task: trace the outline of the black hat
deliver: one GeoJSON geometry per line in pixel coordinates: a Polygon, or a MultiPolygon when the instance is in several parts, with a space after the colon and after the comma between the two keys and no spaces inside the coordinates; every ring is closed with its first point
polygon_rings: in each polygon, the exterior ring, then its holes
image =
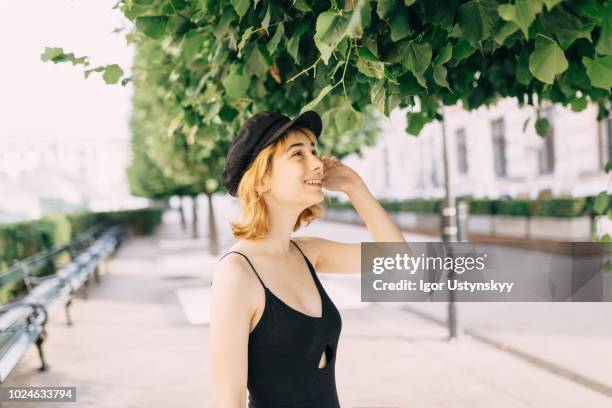
{"type": "Polygon", "coordinates": [[[232,142],[227,155],[222,176],[222,182],[232,196],[236,197],[238,186],[243,175],[261,151],[281,137],[290,128],[302,127],[310,130],[319,138],[322,128],[322,122],[320,117],[315,111],[306,111],[292,120],[280,113],[264,111],[256,114],[245,122],[232,142]]]}

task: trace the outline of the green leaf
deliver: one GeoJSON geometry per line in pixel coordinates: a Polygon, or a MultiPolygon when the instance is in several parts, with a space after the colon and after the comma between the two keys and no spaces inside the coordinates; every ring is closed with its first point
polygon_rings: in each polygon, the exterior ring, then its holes
{"type": "Polygon", "coordinates": [[[612,1],[608,1],[603,12],[603,19],[601,31],[599,39],[597,43],[596,50],[598,54],[603,55],[612,55],[612,1]]]}
{"type": "Polygon", "coordinates": [[[267,73],[269,66],[273,63],[269,55],[266,47],[261,44],[256,43],[250,45],[249,48],[245,54],[246,67],[248,72],[252,74],[257,76],[261,76],[267,73]]]}
{"type": "Polygon", "coordinates": [[[606,191],[599,193],[596,197],[593,205],[593,209],[596,214],[601,215],[605,213],[608,209],[610,202],[610,196],[606,191]]]}
{"type": "Polygon", "coordinates": [[[63,49],[55,47],[56,48],[45,47],[45,51],[41,55],[41,60],[45,62],[50,61],[55,63],[66,62],[70,62],[74,65],[81,64],[85,66],[89,66],[89,62],[87,61],[87,57],[81,57],[77,58],[73,53],[64,53],[63,49]]]}
{"type": "Polygon", "coordinates": [[[187,5],[186,0],[171,0],[171,3],[175,9],[180,10],[184,9],[187,5]]]}
{"type": "Polygon", "coordinates": [[[471,46],[464,38],[459,38],[452,50],[453,58],[458,62],[472,55],[476,50],[476,49],[471,46]]]}
{"type": "Polygon", "coordinates": [[[332,11],[328,11],[320,14],[317,19],[316,26],[316,32],[314,37],[315,43],[325,64],[327,65],[330,57],[337,45],[343,38],[346,34],[346,30],[349,22],[347,15],[342,15],[332,11]]]}
{"type": "Polygon", "coordinates": [[[149,37],[156,39],[160,39],[164,35],[169,18],[168,16],[140,16],[136,18],[136,28],[143,33],[149,37]]]}
{"type": "Polygon", "coordinates": [[[337,84],[334,86],[330,85],[326,85],[319,93],[315,99],[314,99],[303,107],[300,112],[301,113],[311,110],[313,110],[323,99],[327,94],[331,92],[331,91],[337,84]]]}
{"type": "Polygon", "coordinates": [[[594,26],[589,23],[585,23],[561,5],[550,12],[543,14],[540,19],[544,30],[549,33],[554,33],[562,48],[567,49],[577,38],[585,38],[591,42],[591,32],[594,26]]]}
{"type": "Polygon", "coordinates": [[[216,38],[219,39],[225,36],[229,30],[231,23],[238,17],[234,10],[231,6],[224,7],[223,13],[221,17],[215,26],[213,31],[216,38]]]}
{"type": "Polygon", "coordinates": [[[365,75],[369,77],[373,77],[379,79],[383,78],[384,74],[384,67],[383,63],[379,62],[374,62],[368,61],[362,58],[358,60],[356,67],[357,66],[358,71],[365,75]]]}
{"type": "Polygon", "coordinates": [[[41,54],[41,60],[45,62],[55,60],[55,59],[64,55],[63,49],[62,48],[54,47],[45,47],[45,51],[41,54]]]}
{"type": "Polygon", "coordinates": [[[241,20],[244,15],[245,15],[249,8],[251,4],[251,0],[231,0],[231,3],[241,20]]]}
{"type": "Polygon", "coordinates": [[[427,83],[426,79],[423,74],[419,74],[415,73],[414,75],[417,81],[423,88],[427,89],[427,83]]]}
{"type": "Polygon", "coordinates": [[[99,66],[97,67],[92,69],[88,69],[84,71],[84,75],[86,79],[89,77],[92,72],[101,72],[105,71],[106,67],[104,66],[99,66]]]}
{"type": "Polygon", "coordinates": [[[298,25],[294,31],[286,46],[287,51],[293,58],[296,63],[300,65],[299,54],[299,46],[301,37],[308,29],[310,24],[309,20],[302,20],[298,25]]]}
{"type": "Polygon", "coordinates": [[[304,12],[308,12],[312,11],[311,7],[303,0],[294,0],[293,2],[293,6],[300,11],[304,12]]]}
{"type": "Polygon", "coordinates": [[[562,1],[563,0],[542,0],[545,4],[547,8],[547,10],[550,10],[562,1]]]}
{"type": "Polygon", "coordinates": [[[418,136],[422,129],[426,124],[432,120],[431,118],[424,116],[424,114],[419,112],[407,112],[407,125],[406,132],[413,135],[418,136]]]}
{"type": "Polygon", "coordinates": [[[516,0],[515,5],[509,4],[501,5],[498,7],[498,11],[501,18],[509,22],[513,22],[520,27],[524,34],[525,38],[529,37],[528,33],[529,27],[534,20],[537,14],[539,14],[542,10],[542,2],[539,0],[516,0]]]}
{"type": "Polygon", "coordinates": [[[251,36],[256,30],[252,27],[248,27],[243,34],[237,48],[238,52],[238,57],[241,58],[242,56],[242,51],[247,42],[251,36]]]}
{"type": "Polygon", "coordinates": [[[363,113],[356,111],[350,107],[348,106],[342,108],[337,111],[334,117],[335,124],[337,129],[339,133],[356,130],[362,127],[365,121],[363,113]]]}
{"type": "Polygon", "coordinates": [[[549,84],[553,84],[555,76],[565,71],[568,67],[568,62],[562,50],[555,41],[538,33],[535,43],[535,48],[529,58],[529,69],[533,76],[542,82],[549,84]]]}
{"type": "Polygon", "coordinates": [[[242,66],[233,66],[229,73],[222,82],[222,84],[228,96],[233,99],[237,99],[245,95],[248,89],[249,85],[249,78],[243,74],[243,70],[242,66]]]}
{"type": "Polygon", "coordinates": [[[583,64],[587,69],[587,75],[590,80],[592,85],[596,87],[608,90],[612,87],[612,56],[607,56],[603,57],[597,58],[593,60],[584,56],[582,60],[583,64]]]}
{"type": "Polygon", "coordinates": [[[584,97],[578,98],[572,98],[570,102],[572,111],[575,112],[579,112],[583,110],[587,107],[587,98],[583,96],[584,97]]]}
{"type": "Polygon", "coordinates": [[[423,74],[431,62],[432,52],[431,46],[427,43],[420,44],[411,41],[402,45],[400,49],[401,59],[401,64],[415,74],[423,74]]]}
{"type": "Polygon", "coordinates": [[[497,10],[497,3],[492,0],[472,0],[460,6],[457,11],[458,23],[466,39],[474,48],[478,48],[480,42],[491,36],[495,27],[499,21],[499,16],[497,10]]]}
{"type": "Polygon", "coordinates": [[[385,80],[379,80],[372,86],[371,91],[371,102],[383,115],[388,116],[389,114],[388,109],[388,105],[386,104],[387,96],[386,98],[385,80]]]}
{"type": "Polygon", "coordinates": [[[264,18],[261,23],[262,29],[263,27],[265,31],[268,32],[269,22],[270,24],[271,12],[271,5],[269,2],[268,5],[264,18]]]}
{"type": "Polygon", "coordinates": [[[450,60],[453,54],[453,50],[452,45],[450,42],[445,45],[445,47],[440,50],[433,63],[434,66],[444,64],[450,60]]]}
{"type": "Polygon", "coordinates": [[[295,37],[290,38],[286,46],[287,52],[291,55],[294,60],[296,64],[300,64],[299,55],[299,48],[300,38],[298,35],[297,37],[293,36],[295,37]]]}
{"type": "Polygon", "coordinates": [[[450,87],[448,83],[446,78],[447,74],[447,69],[442,65],[438,65],[440,66],[435,66],[433,70],[433,74],[434,82],[437,84],[450,90],[450,87]]]}
{"type": "Polygon", "coordinates": [[[536,132],[539,136],[544,137],[546,136],[549,128],[549,122],[547,118],[540,118],[536,120],[535,127],[536,132]]]}
{"type": "Polygon", "coordinates": [[[393,15],[394,10],[397,5],[397,0],[377,0],[377,6],[376,11],[381,20],[386,20],[393,15]]]}
{"type": "Polygon", "coordinates": [[[123,74],[123,70],[116,64],[111,64],[113,65],[107,65],[105,68],[103,76],[103,80],[108,84],[116,84],[119,80],[123,74]]]}
{"type": "Polygon", "coordinates": [[[278,45],[283,38],[284,36],[284,26],[281,22],[281,24],[279,24],[273,36],[267,44],[268,52],[272,55],[276,52],[278,45]]]}
{"type": "Polygon", "coordinates": [[[409,71],[408,71],[398,79],[401,95],[406,96],[411,96],[418,95],[426,91],[426,87],[422,86],[414,75],[409,71]]]}
{"type": "Polygon", "coordinates": [[[494,39],[497,44],[502,45],[507,38],[519,29],[519,26],[517,25],[513,22],[505,22],[498,31],[495,35],[494,39]]]}
{"type": "Polygon", "coordinates": [[[611,160],[607,162],[604,168],[604,170],[606,173],[610,173],[608,172],[612,171],[612,160],[611,160]]]}
{"type": "Polygon", "coordinates": [[[411,30],[409,20],[406,11],[403,7],[399,7],[391,17],[388,22],[391,32],[391,40],[396,42],[406,37],[411,34],[411,30]]]}

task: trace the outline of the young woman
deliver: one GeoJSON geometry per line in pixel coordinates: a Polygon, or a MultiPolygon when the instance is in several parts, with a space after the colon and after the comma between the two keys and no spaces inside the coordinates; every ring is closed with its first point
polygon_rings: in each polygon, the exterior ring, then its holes
{"type": "Polygon", "coordinates": [[[346,193],[376,242],[405,242],[401,232],[371,194],[358,174],[335,158],[317,156],[317,141],[323,127],[318,113],[309,111],[292,120],[277,112],[261,112],[247,120],[232,143],[226,160],[223,181],[231,195],[239,197],[242,206],[241,219],[230,224],[237,243],[218,262],[214,271],[211,322],[211,347],[215,408],[245,408],[247,388],[250,408],[339,408],[335,379],[335,366],[337,346],[342,324],[340,315],[315,273],[360,273],[360,244],[342,243],[316,237],[291,238],[293,232],[324,214],[319,204],[325,199],[322,189],[346,193]]]}

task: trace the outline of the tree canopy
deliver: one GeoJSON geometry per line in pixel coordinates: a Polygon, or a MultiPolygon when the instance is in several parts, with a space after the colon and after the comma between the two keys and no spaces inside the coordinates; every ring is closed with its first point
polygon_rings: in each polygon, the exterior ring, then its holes
{"type": "MultiPolygon", "coordinates": [[[[321,112],[324,122],[323,143],[334,149],[332,153],[342,156],[374,141],[377,128],[370,125],[377,116],[372,107],[387,117],[396,106],[408,108],[408,133],[417,134],[427,122],[441,119],[442,106],[458,104],[469,110],[493,103],[506,96],[537,108],[545,101],[562,104],[580,112],[591,102],[599,107],[599,119],[609,116],[612,84],[612,0],[380,0],[229,0],[121,0],[116,5],[135,26],[125,37],[139,48],[130,78],[116,65],[89,68],[87,57],[77,57],[58,48],[47,48],[42,59],[57,62],[67,61],[84,66],[86,76],[99,71],[108,83],[135,81],[135,128],[142,122],[154,121],[158,139],[170,144],[189,169],[200,166],[199,173],[205,175],[203,188],[213,189],[229,140],[248,116],[262,110],[279,110],[291,116],[310,108],[321,112]]],[[[535,123],[538,134],[546,134],[547,121],[539,118],[535,123]]]]}

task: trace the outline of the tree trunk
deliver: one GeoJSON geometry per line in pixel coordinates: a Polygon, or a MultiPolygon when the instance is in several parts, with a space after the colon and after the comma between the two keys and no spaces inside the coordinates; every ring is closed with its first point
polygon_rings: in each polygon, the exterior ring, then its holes
{"type": "Polygon", "coordinates": [[[186,231],[187,228],[185,216],[183,202],[183,196],[179,196],[179,205],[178,209],[180,217],[181,226],[183,231],[186,231]]]}
{"type": "Polygon", "coordinates": [[[213,206],[213,199],[212,201],[213,194],[207,194],[208,204],[208,215],[209,237],[209,250],[210,254],[214,256],[218,255],[219,251],[218,235],[216,225],[213,206]]]}
{"type": "Polygon", "coordinates": [[[198,238],[198,215],[197,198],[197,194],[196,196],[192,196],[192,238],[194,239],[198,238]]]}

